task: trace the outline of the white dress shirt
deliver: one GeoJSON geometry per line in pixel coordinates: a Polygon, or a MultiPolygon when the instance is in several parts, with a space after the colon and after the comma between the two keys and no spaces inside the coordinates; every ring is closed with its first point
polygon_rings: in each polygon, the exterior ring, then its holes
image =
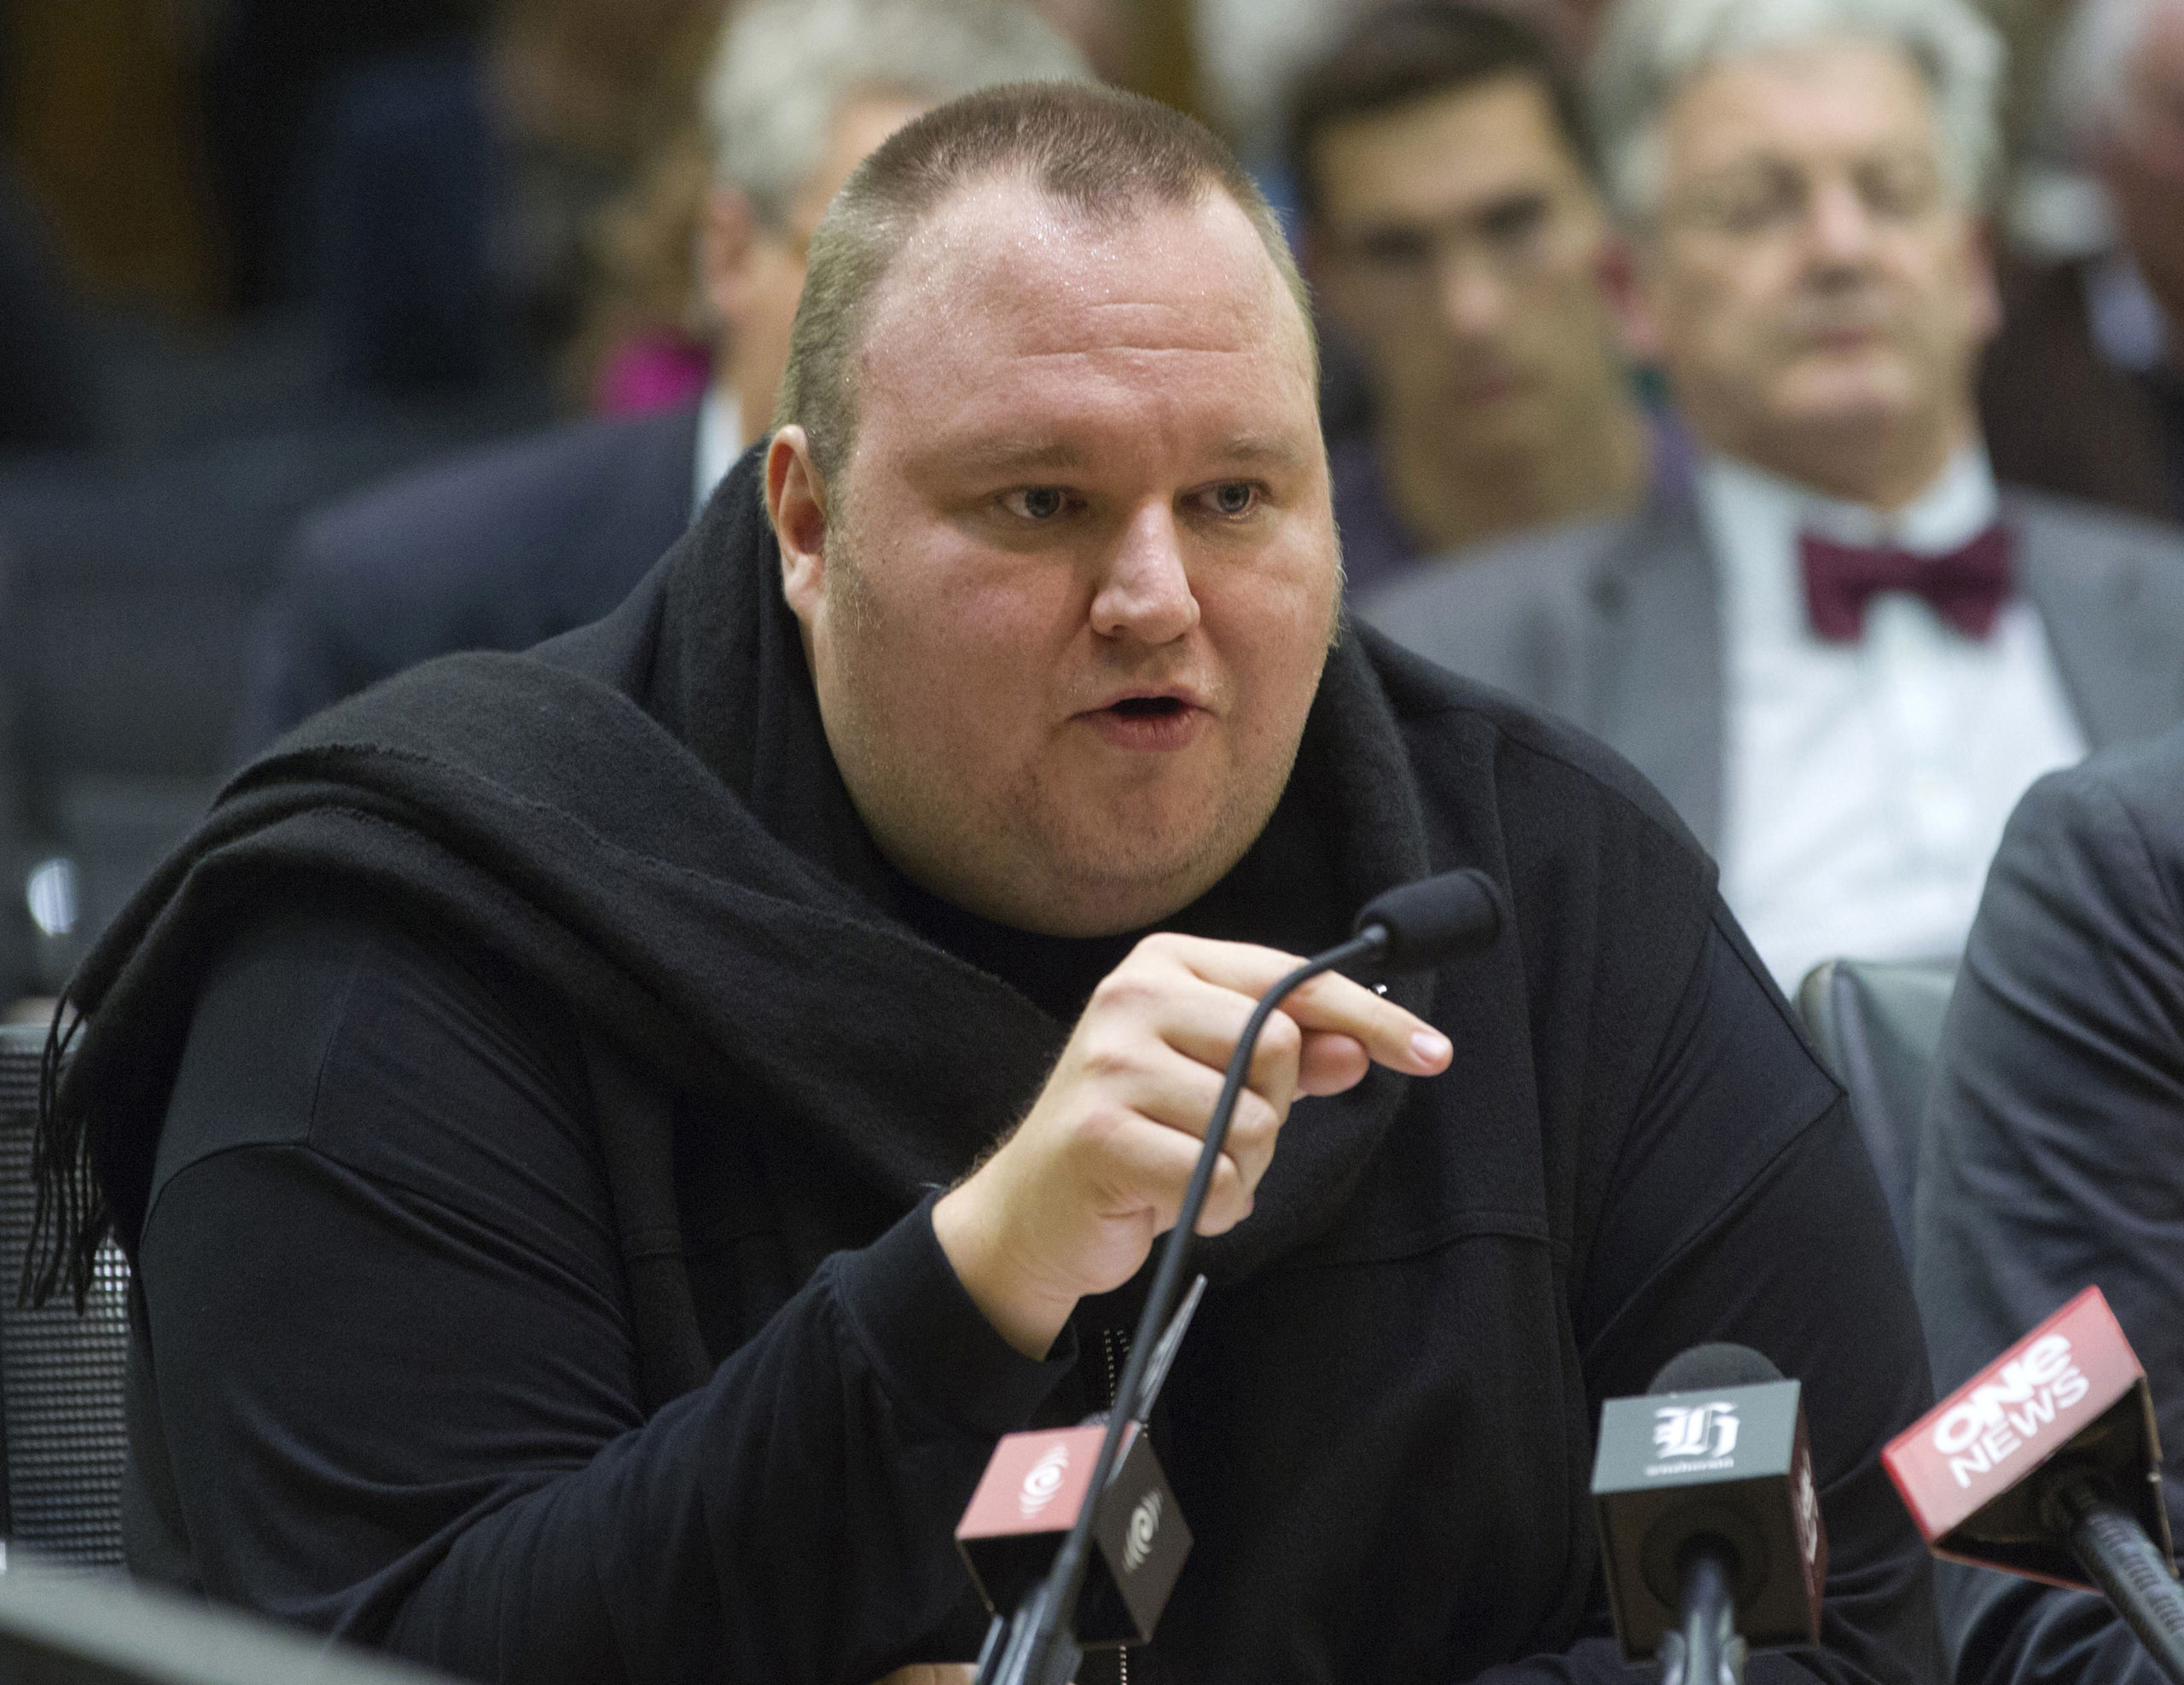
{"type": "Polygon", "coordinates": [[[1871,601],[1858,642],[1827,642],[1809,628],[1797,546],[1801,530],[1860,545],[1889,542],[1917,554],[1946,553],[1974,537],[1996,518],[1995,487],[1984,451],[1967,448],[1914,503],[1893,517],[1829,498],[1741,462],[1709,457],[1699,471],[1699,506],[1721,574],[1726,683],[1722,894],[1786,991],[1823,959],[1953,956],[1961,950],[2002,826],[2024,789],[2040,775],[2081,758],[2086,748],[2036,608],[2020,596],[2009,598],[1986,639],[1965,636],[1909,593],[1884,593],[1871,601]]]}
{"type": "Polygon", "coordinates": [[[742,438],[740,406],[735,396],[715,385],[709,386],[700,408],[695,450],[693,514],[701,512],[712,491],[727,474],[748,442],[742,438]]]}

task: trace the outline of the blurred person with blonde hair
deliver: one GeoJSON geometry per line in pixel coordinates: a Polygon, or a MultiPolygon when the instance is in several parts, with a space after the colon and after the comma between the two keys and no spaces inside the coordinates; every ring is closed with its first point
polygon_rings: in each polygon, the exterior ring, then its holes
{"type": "Polygon", "coordinates": [[[1035,14],[1008,0],[747,0],[725,26],[700,90],[712,173],[697,257],[700,291],[718,333],[711,383],[700,403],[634,417],[594,421],[471,454],[353,497],[306,520],[258,632],[237,751],[247,755],[329,702],[434,654],[464,648],[520,648],[605,614],[662,554],[770,418],[803,278],[805,247],[828,200],[857,162],[893,130],[929,106],[996,82],[1088,78],[1083,55],[1035,14]]]}
{"type": "Polygon", "coordinates": [[[1635,244],[1631,331],[1659,360],[1703,451],[1692,497],[1635,515],[1566,527],[1409,581],[1367,606],[1369,617],[1421,652],[1566,714],[1617,747],[1656,783],[1721,862],[1722,893],[1785,987],[1826,957],[1951,957],[1960,950],[2006,818],[2032,779],[2101,745],[2155,733],[2184,717],[2184,537],[1994,482],[1972,399],[1977,358],[1999,315],[1981,217],[1996,164],[2000,39],[1965,0],[1625,0],[1612,15],[1593,69],[1592,102],[1612,191],[1635,244]]]}

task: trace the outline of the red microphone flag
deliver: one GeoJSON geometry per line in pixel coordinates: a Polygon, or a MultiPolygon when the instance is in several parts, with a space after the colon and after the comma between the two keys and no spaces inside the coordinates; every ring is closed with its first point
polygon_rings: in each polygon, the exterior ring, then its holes
{"type": "Polygon", "coordinates": [[[2088,1287],[1888,1444],[1881,1459],[1909,1512],[1934,1554],[2059,1584],[2093,1589],[2041,1508],[2048,1481],[2031,1478],[2062,1456],[2102,1473],[2166,1555],[2169,1537],[2158,1487],[2159,1448],[2145,1373],[2098,1287],[2088,1287]]]}

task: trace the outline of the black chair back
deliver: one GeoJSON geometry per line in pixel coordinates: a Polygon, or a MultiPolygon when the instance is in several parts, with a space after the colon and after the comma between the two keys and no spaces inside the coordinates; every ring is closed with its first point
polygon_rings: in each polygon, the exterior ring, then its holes
{"type": "Polygon", "coordinates": [[[1848,1092],[1852,1117],[1876,1169],[1906,1260],[1911,1258],[1914,1196],[1921,1127],[1955,971],[1953,961],[1874,962],[1837,960],[1823,962],[1805,977],[1798,993],[1798,1011],[1827,1064],[1848,1092]]]}
{"type": "Polygon", "coordinates": [[[119,1490],[127,1453],[123,1390],[128,1343],[129,1272],[125,1260],[110,1242],[101,1250],[86,1309],[81,1315],[65,1296],[34,1310],[15,1303],[35,1206],[30,1169],[44,1026],[0,1025],[0,1532],[52,1560],[82,1567],[113,1567],[123,1563],[119,1490]]]}

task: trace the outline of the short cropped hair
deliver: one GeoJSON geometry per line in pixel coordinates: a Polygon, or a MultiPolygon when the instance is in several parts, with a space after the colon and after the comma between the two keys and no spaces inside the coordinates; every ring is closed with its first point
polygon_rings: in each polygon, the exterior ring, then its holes
{"type": "Polygon", "coordinates": [[[1951,189],[1965,203],[1981,205],[1991,192],[2001,151],[1997,104],[2006,54],[2000,34],[1964,0],[1620,0],[1610,16],[1588,78],[1591,119],[1603,151],[1611,197],[1627,216],[1649,215],[1659,187],[1658,129],[1664,113],[1689,78],[1716,63],[1759,51],[1843,37],[1871,39],[1900,50],[1927,84],[1936,117],[1943,171],[1951,189]]]}
{"type": "Polygon", "coordinates": [[[803,427],[821,477],[831,477],[852,452],[857,398],[851,374],[874,297],[898,254],[928,217],[967,186],[1012,176],[1026,179],[1049,199],[1096,225],[1116,225],[1156,208],[1194,206],[1214,195],[1224,195],[1244,212],[1295,303],[1317,373],[1308,295],[1273,211],[1227,146],[1199,122],[1153,100],[1104,87],[1043,82],[989,89],[936,108],[900,130],[860,166],[837,195],[813,238],[774,423],[803,427]]]}
{"type": "Polygon", "coordinates": [[[1026,6],[1009,0],[746,0],[723,30],[701,92],[717,181],[742,189],[762,221],[778,228],[824,158],[837,111],[850,99],[867,93],[898,93],[934,105],[988,85],[1031,80],[1093,79],[1083,53],[1026,6]]]}
{"type": "Polygon", "coordinates": [[[1548,102],[1558,132],[1583,170],[1596,176],[1595,154],[1579,89],[1567,67],[1546,38],[1510,17],[1476,6],[1441,0],[1407,0],[1370,13],[1345,34],[1327,54],[1305,70],[1291,90],[1285,136],[1285,158],[1307,219],[1317,219],[1324,210],[1315,152],[1327,130],[1347,121],[1373,117],[1422,100],[1515,75],[1535,82],[1548,102]]]}

